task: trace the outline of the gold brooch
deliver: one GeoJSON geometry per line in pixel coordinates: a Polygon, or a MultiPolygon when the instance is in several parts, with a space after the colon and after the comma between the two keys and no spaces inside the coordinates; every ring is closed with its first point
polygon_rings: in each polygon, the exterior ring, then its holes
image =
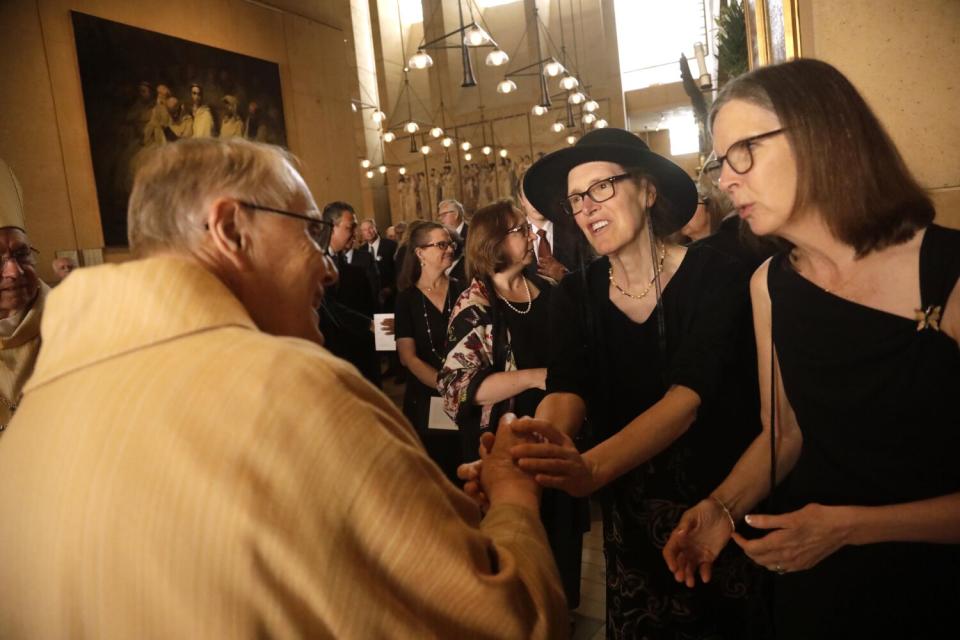
{"type": "Polygon", "coordinates": [[[930,306],[925,309],[919,309],[915,310],[915,317],[917,321],[917,332],[929,327],[939,332],[939,323],[941,318],[942,306],[930,306]]]}

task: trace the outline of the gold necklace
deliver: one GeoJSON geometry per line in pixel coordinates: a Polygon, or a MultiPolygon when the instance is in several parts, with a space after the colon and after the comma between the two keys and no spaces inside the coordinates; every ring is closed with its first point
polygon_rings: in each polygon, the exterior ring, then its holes
{"type": "Polygon", "coordinates": [[[665,244],[661,243],[660,248],[659,264],[655,271],[654,276],[641,294],[633,294],[623,288],[615,281],[613,273],[613,267],[611,263],[609,270],[609,281],[620,293],[632,299],[639,300],[644,298],[649,292],[652,286],[663,269],[666,252],[665,244]]]}

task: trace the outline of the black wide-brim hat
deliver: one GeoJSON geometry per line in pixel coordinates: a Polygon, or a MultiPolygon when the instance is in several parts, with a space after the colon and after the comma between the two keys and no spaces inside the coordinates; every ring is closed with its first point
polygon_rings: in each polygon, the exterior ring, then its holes
{"type": "Polygon", "coordinates": [[[669,205],[664,219],[655,220],[659,233],[666,235],[677,231],[687,223],[696,211],[698,198],[695,184],[685,171],[671,161],[651,151],[644,141],[629,131],[615,128],[594,129],[583,136],[575,145],[546,155],[531,166],[526,173],[523,182],[523,194],[539,212],[552,221],[557,222],[570,216],[562,209],[562,203],[567,194],[567,179],[569,171],[578,165],[595,161],[605,161],[643,170],[654,178],[659,196],[664,197],[669,205]]]}

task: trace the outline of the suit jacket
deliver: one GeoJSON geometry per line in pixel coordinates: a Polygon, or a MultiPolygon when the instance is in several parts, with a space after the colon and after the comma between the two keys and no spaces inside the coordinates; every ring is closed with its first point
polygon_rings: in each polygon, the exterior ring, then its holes
{"type": "Polygon", "coordinates": [[[0,529],[0,638],[388,638],[557,637],[568,633],[568,617],[554,562],[537,512],[510,505],[494,506],[481,523],[478,508],[428,459],[415,433],[396,407],[344,362],[312,342],[263,334],[225,284],[190,259],[158,257],[76,271],[50,295],[43,320],[44,345],[20,406],[0,445],[0,510],[7,524],[0,529]]]}
{"type": "MultiPolygon", "coordinates": [[[[375,256],[376,263],[380,278],[380,282],[381,288],[388,287],[395,291],[396,285],[397,266],[395,261],[395,257],[398,247],[396,242],[387,238],[381,236],[378,250],[375,256]]],[[[373,253],[372,245],[367,244],[366,248],[368,252],[373,253]]]]}
{"type": "Polygon", "coordinates": [[[371,284],[369,271],[358,265],[347,262],[344,253],[337,256],[336,261],[339,273],[338,284],[327,290],[326,297],[368,317],[371,319],[377,308],[375,290],[371,284]]]}
{"type": "MultiPolygon", "coordinates": [[[[381,287],[380,283],[381,281],[377,263],[374,257],[366,247],[361,247],[353,250],[350,255],[349,264],[356,266],[362,269],[368,281],[376,301],[381,287]]],[[[346,252],[341,252],[340,256],[346,260],[346,252]]]]}

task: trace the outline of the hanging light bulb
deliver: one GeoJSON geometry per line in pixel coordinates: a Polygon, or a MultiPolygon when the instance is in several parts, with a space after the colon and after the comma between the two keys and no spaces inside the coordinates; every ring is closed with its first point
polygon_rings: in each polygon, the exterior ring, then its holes
{"type": "Polygon", "coordinates": [[[466,44],[470,46],[480,46],[485,44],[490,40],[490,36],[480,27],[475,24],[466,29],[465,34],[464,32],[466,44]]]}
{"type": "Polygon", "coordinates": [[[382,164],[378,168],[379,173],[384,174],[387,172],[387,166],[382,164]]]}
{"type": "Polygon", "coordinates": [[[470,150],[472,146],[470,142],[468,141],[464,141],[460,146],[463,151],[468,151],[470,150]]]}
{"type": "Polygon", "coordinates": [[[442,136],[444,132],[442,128],[438,126],[434,126],[436,127],[431,128],[429,134],[434,138],[438,138],[442,136]]]}
{"type": "Polygon", "coordinates": [[[464,160],[468,162],[472,160],[472,154],[468,152],[464,154],[464,160]]]}
{"type": "Polygon", "coordinates": [[[583,110],[591,113],[596,111],[599,109],[599,105],[597,101],[591,99],[586,102],[583,107],[583,110]]]}
{"type": "Polygon", "coordinates": [[[565,129],[565,125],[560,121],[558,121],[551,125],[551,129],[555,132],[559,133],[563,131],[565,129]]]}
{"type": "Polygon", "coordinates": [[[569,95],[568,100],[569,103],[575,105],[580,104],[585,101],[585,95],[578,91],[569,95]]]}
{"type": "Polygon", "coordinates": [[[504,148],[503,148],[499,150],[499,154],[501,158],[506,158],[508,155],[508,150],[504,148]]]}
{"type": "Polygon", "coordinates": [[[563,65],[559,62],[553,59],[551,61],[544,65],[543,73],[550,77],[555,77],[559,75],[564,69],[563,65]]]}
{"type": "Polygon", "coordinates": [[[374,171],[372,170],[367,170],[366,172],[366,176],[368,179],[372,179],[374,176],[374,171]]]}
{"type": "Polygon", "coordinates": [[[453,139],[448,136],[445,136],[441,142],[441,143],[443,147],[447,148],[451,147],[453,143],[453,139]]]}
{"type": "Polygon", "coordinates": [[[427,155],[430,153],[431,149],[429,145],[425,144],[424,145],[420,147],[420,151],[423,155],[427,155]]]}
{"type": "Polygon", "coordinates": [[[604,119],[601,118],[594,123],[594,128],[605,128],[608,126],[608,122],[604,119]]]}
{"type": "Polygon", "coordinates": [[[485,61],[487,66],[501,66],[507,64],[509,61],[509,57],[505,52],[498,48],[496,48],[488,54],[485,61]]]}
{"type": "Polygon", "coordinates": [[[420,48],[408,61],[408,67],[415,69],[424,69],[432,66],[433,62],[432,58],[427,53],[420,48]]]}
{"type": "Polygon", "coordinates": [[[481,150],[484,155],[489,155],[492,153],[492,149],[493,148],[488,145],[484,145],[481,150]]]}
{"type": "Polygon", "coordinates": [[[498,84],[496,89],[498,93],[504,94],[508,94],[512,92],[517,90],[517,85],[513,80],[509,79],[504,79],[498,84]]]}
{"type": "Polygon", "coordinates": [[[411,120],[403,126],[408,133],[413,134],[419,131],[419,125],[415,122],[411,120]]]}
{"type": "Polygon", "coordinates": [[[351,108],[352,112],[356,113],[358,109],[357,103],[353,101],[351,101],[351,108]]]}
{"type": "Polygon", "coordinates": [[[587,113],[583,115],[582,120],[583,124],[588,125],[594,123],[597,119],[596,115],[592,113],[587,113]]]}
{"type": "Polygon", "coordinates": [[[560,80],[560,87],[565,90],[569,91],[574,89],[579,86],[579,81],[573,76],[568,73],[560,80]]]}
{"type": "Polygon", "coordinates": [[[538,104],[532,107],[531,111],[532,115],[537,116],[542,116],[548,112],[548,108],[538,104]]]}
{"type": "Polygon", "coordinates": [[[368,159],[362,159],[360,163],[361,167],[365,169],[370,167],[372,162],[368,159]]]}
{"type": "Polygon", "coordinates": [[[378,109],[371,114],[371,118],[373,122],[378,124],[382,122],[382,121],[386,119],[386,114],[382,111],[378,109]]]}
{"type": "Polygon", "coordinates": [[[407,171],[406,167],[401,166],[398,170],[399,175],[404,175],[408,172],[407,171]]]}
{"type": "Polygon", "coordinates": [[[572,145],[576,143],[577,139],[575,135],[570,135],[566,137],[566,141],[568,145],[572,145]]]}
{"type": "Polygon", "coordinates": [[[391,131],[388,131],[383,134],[383,140],[388,143],[393,141],[397,138],[395,133],[391,131]]]}

